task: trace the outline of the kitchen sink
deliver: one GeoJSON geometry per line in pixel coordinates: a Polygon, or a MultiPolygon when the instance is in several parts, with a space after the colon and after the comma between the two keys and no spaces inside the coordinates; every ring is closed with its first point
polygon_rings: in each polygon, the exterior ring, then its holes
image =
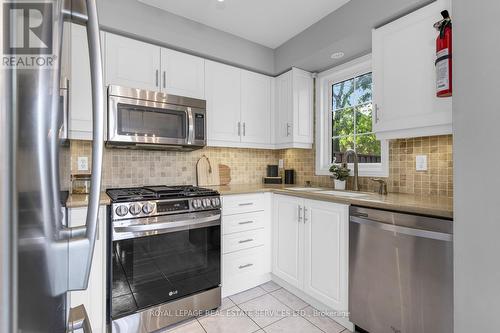
{"type": "Polygon", "coordinates": [[[323,191],[326,189],[322,188],[306,187],[289,187],[291,188],[286,188],[286,190],[299,191],[323,191]]]}
{"type": "Polygon", "coordinates": [[[335,190],[332,190],[328,191],[323,191],[319,192],[319,194],[323,194],[348,197],[355,198],[368,196],[366,194],[362,193],[352,192],[335,190]]]}

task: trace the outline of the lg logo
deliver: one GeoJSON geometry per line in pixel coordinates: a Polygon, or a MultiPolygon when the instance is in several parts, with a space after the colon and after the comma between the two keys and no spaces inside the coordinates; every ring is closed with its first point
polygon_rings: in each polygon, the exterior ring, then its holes
{"type": "Polygon", "coordinates": [[[4,33],[3,53],[6,55],[22,54],[39,55],[47,55],[52,54],[52,35],[53,13],[53,4],[49,2],[27,3],[29,2],[8,2],[3,4],[3,17],[4,25],[3,29],[4,33]]]}

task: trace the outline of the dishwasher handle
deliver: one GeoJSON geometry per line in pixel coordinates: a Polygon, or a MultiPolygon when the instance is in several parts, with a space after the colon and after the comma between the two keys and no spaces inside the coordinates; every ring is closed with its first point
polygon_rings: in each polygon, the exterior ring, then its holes
{"type": "Polygon", "coordinates": [[[382,222],[366,218],[350,215],[350,222],[369,226],[380,229],[386,231],[407,235],[411,236],[424,238],[444,241],[449,242],[453,242],[453,236],[450,234],[440,232],[417,229],[384,223],[382,222]]]}

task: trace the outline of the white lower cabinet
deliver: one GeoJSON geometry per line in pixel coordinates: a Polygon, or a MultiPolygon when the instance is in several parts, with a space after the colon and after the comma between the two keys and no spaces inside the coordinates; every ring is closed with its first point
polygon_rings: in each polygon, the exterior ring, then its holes
{"type": "Polygon", "coordinates": [[[272,270],[274,274],[295,287],[300,288],[303,280],[303,269],[302,265],[303,261],[303,234],[304,226],[301,222],[302,212],[304,200],[300,198],[286,196],[276,195],[274,200],[273,211],[273,266],[272,270]]]}
{"type": "MultiPolygon", "coordinates": [[[[82,304],[84,305],[88,314],[93,332],[106,332],[106,206],[101,206],[99,210],[99,216],[97,234],[93,256],[92,264],[88,286],[87,290],[79,291],[73,291],[68,294],[68,302],[72,308],[82,304]]],[[[87,208],[72,208],[68,209],[68,223],[70,227],[73,227],[85,225],[86,220],[87,208]]]]}
{"type": "Polygon", "coordinates": [[[258,194],[231,195],[222,197],[223,206],[222,211],[222,291],[223,298],[254,287],[270,280],[271,264],[271,230],[270,215],[271,193],[260,193],[258,194]]]}
{"type": "Polygon", "coordinates": [[[347,311],[348,285],[348,205],[309,200],[305,200],[304,210],[304,281],[303,288],[306,293],[328,306],[334,309],[347,311]]]}
{"type": "Polygon", "coordinates": [[[311,297],[334,310],[343,311],[348,311],[348,205],[304,199],[290,196],[275,195],[273,205],[273,245],[272,274],[311,297]]]}

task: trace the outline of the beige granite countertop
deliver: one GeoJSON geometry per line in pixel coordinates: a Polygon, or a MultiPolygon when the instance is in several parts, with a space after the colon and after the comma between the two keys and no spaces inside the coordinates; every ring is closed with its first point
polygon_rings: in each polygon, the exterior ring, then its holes
{"type": "MultiPolygon", "coordinates": [[[[376,193],[362,192],[366,196],[354,198],[338,196],[330,194],[323,194],[320,192],[290,190],[289,188],[294,186],[274,185],[255,184],[251,185],[238,185],[216,186],[209,187],[216,190],[222,195],[256,193],[269,192],[290,195],[310,199],[327,201],[373,208],[385,209],[395,211],[419,214],[445,218],[453,218],[453,198],[434,196],[397,193],[390,193],[387,195],[380,195],[376,193]]],[[[323,188],[326,190],[334,190],[330,188],[323,188]]]]}
{"type": "MultiPolygon", "coordinates": [[[[66,208],[87,207],[88,205],[88,195],[86,194],[72,194],[70,193],[66,202],[66,208]]],[[[100,199],[100,205],[110,205],[111,201],[109,197],[105,192],[101,192],[100,199]]]]}

